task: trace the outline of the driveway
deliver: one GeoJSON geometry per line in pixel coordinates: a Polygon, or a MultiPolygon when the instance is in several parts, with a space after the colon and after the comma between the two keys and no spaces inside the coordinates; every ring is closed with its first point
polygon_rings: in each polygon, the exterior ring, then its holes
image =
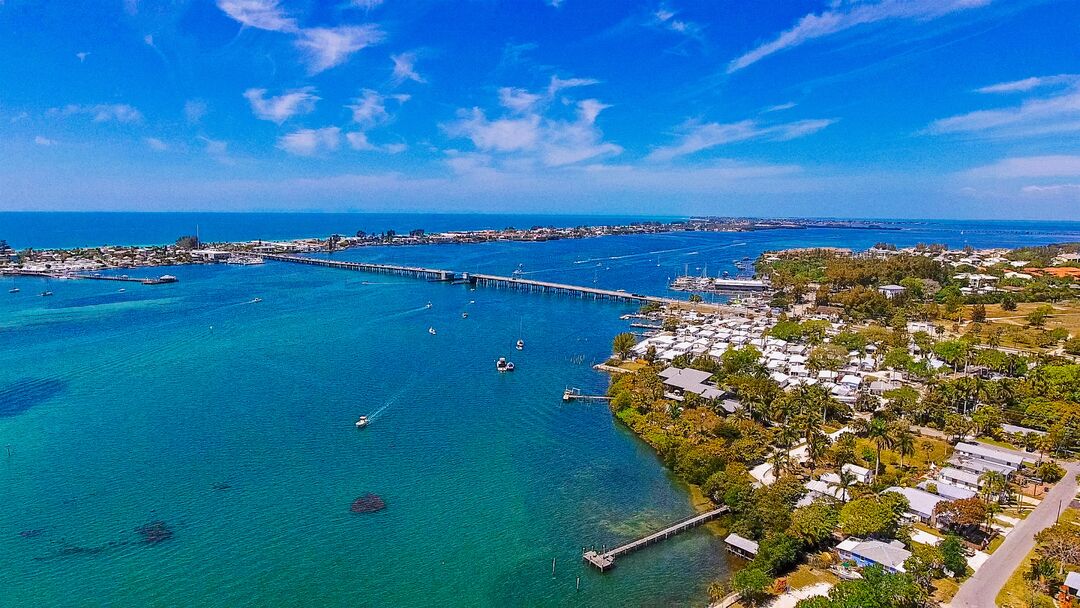
{"type": "Polygon", "coordinates": [[[994,606],[997,595],[1015,570],[1022,565],[1035,544],[1034,535],[1056,522],[1059,506],[1066,508],[1076,495],[1077,487],[1076,477],[1080,470],[1080,461],[1065,465],[1066,475],[1045,495],[1041,504],[1037,507],[1009,533],[1002,544],[960,588],[950,604],[951,608],[985,608],[994,606]]]}

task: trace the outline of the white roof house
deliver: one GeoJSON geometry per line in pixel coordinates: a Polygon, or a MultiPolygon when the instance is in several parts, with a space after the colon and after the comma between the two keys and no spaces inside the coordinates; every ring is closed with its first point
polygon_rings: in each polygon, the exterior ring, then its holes
{"type": "Polygon", "coordinates": [[[1035,458],[1026,454],[994,448],[985,444],[961,442],[956,445],[955,451],[964,456],[971,458],[978,458],[992,462],[1009,465],[1018,468],[1026,462],[1035,462],[1035,458]]]}
{"type": "Polygon", "coordinates": [[[979,475],[968,471],[964,471],[951,467],[945,467],[939,472],[938,477],[956,485],[977,490],[980,486],[979,475]]]}
{"type": "Polygon", "coordinates": [[[1066,577],[1064,583],[1068,590],[1069,594],[1080,598],[1080,572],[1070,572],[1066,577]]]}
{"type": "Polygon", "coordinates": [[[903,543],[894,540],[888,543],[875,540],[864,541],[857,538],[848,538],[837,545],[836,549],[842,558],[853,560],[861,566],[880,565],[889,572],[904,572],[904,563],[912,553],[903,548],[903,543]]]}
{"type": "Polygon", "coordinates": [[[851,374],[847,374],[840,379],[839,383],[845,385],[854,387],[858,387],[862,382],[862,378],[858,376],[851,374]]]}
{"type": "Polygon", "coordinates": [[[729,551],[745,558],[751,558],[757,555],[758,551],[758,543],[734,533],[730,533],[725,539],[725,542],[728,546],[729,551]]]}
{"type": "Polygon", "coordinates": [[[923,481],[918,484],[918,488],[928,491],[932,485],[936,491],[936,493],[946,499],[951,500],[967,499],[977,495],[977,492],[971,489],[950,484],[944,481],[923,481]]]}
{"type": "Polygon", "coordinates": [[[891,487],[884,491],[900,494],[907,498],[909,503],[909,514],[922,521],[929,521],[933,516],[935,506],[946,499],[941,496],[916,488],[891,487]]]}

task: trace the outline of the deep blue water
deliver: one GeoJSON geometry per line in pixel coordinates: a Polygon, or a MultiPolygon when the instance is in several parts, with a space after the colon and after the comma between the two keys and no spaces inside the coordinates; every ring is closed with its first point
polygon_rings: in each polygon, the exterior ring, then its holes
{"type": "MultiPolygon", "coordinates": [[[[692,513],[689,497],[646,446],[613,421],[604,405],[563,404],[559,398],[566,385],[601,392],[607,380],[589,367],[607,356],[625,306],[268,262],[259,267],[197,266],[170,268],[179,284],[148,286],[86,281],[51,281],[52,298],[35,296],[47,285],[38,279],[17,279],[23,291],[0,298],[0,606],[267,606],[692,605],[704,603],[706,584],[730,572],[720,541],[700,529],[620,560],[618,568],[602,576],[580,565],[580,546],[624,540],[692,513]],[[385,497],[388,507],[380,513],[358,516],[347,511],[352,500],[370,491],[385,497]],[[144,544],[135,528],[160,519],[174,535],[160,544],[144,544]],[[512,357],[519,371],[500,376],[492,364],[499,355],[512,357]],[[375,415],[370,428],[358,432],[352,425],[359,414],[375,415]],[[519,336],[527,349],[512,349],[519,336]]],[[[734,270],[731,261],[769,249],[797,246],[867,247],[878,241],[1012,246],[1077,239],[1076,225],[975,223],[904,224],[902,231],[780,230],[745,233],[684,233],[528,243],[376,248],[340,252],[334,256],[506,274],[519,267],[530,277],[662,295],[669,276],[687,269],[734,270]]],[[[450,219],[411,217],[393,222],[435,229],[450,219]]],[[[67,245],[88,244],[115,228],[97,226],[67,245]]]]}

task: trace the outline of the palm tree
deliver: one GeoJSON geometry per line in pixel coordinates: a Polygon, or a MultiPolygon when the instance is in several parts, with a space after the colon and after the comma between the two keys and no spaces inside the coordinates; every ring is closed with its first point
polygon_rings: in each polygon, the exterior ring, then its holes
{"type": "Polygon", "coordinates": [[[876,448],[876,452],[875,475],[879,475],[881,466],[881,451],[885,448],[891,447],[893,443],[893,438],[888,424],[884,417],[878,415],[874,415],[868,419],[860,419],[855,421],[854,424],[857,433],[873,442],[876,448]]]}
{"type": "Polygon", "coordinates": [[[893,427],[894,440],[895,448],[900,457],[900,468],[904,469],[904,457],[914,455],[915,451],[915,438],[911,431],[910,425],[904,422],[896,422],[893,427]]]}
{"type": "Polygon", "coordinates": [[[983,495],[986,502],[988,512],[989,512],[992,498],[999,497],[1002,492],[1006,489],[1008,484],[1007,479],[1002,473],[995,471],[986,471],[979,476],[980,491],[983,495]]]}
{"type": "Polygon", "coordinates": [[[841,466],[838,473],[839,481],[838,486],[841,490],[840,495],[841,504],[846,504],[848,495],[848,489],[856,480],[855,474],[846,470],[841,466]]]}

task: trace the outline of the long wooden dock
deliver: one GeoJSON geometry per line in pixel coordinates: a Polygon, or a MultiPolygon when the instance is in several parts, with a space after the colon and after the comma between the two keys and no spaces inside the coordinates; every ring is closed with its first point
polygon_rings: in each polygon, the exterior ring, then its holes
{"type": "Polygon", "coordinates": [[[94,273],[50,272],[15,270],[0,272],[0,276],[16,276],[33,277],[60,280],[70,280],[74,279],[128,282],[133,282],[148,285],[158,285],[178,282],[177,277],[170,275],[163,275],[159,277],[132,277],[125,275],[106,275],[94,273]]]}
{"type": "Polygon", "coordinates": [[[615,565],[616,558],[673,536],[706,523],[729,511],[726,505],[713,510],[700,514],[677,523],[662,530],[612,549],[600,552],[593,550],[583,550],[583,560],[603,572],[611,568],[615,565]]]}

